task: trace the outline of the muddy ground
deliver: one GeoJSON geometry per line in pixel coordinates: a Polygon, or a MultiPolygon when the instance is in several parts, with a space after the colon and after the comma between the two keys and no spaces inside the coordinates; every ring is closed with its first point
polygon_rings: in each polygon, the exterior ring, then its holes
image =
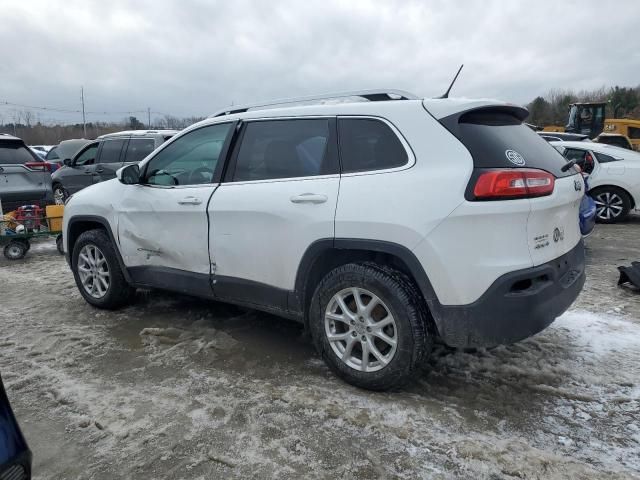
{"type": "Polygon", "coordinates": [[[587,241],[589,266],[586,288],[573,308],[540,335],[516,345],[471,353],[438,349],[412,385],[399,391],[380,394],[359,390],[336,379],[318,358],[299,325],[265,314],[165,293],[140,293],[134,306],[118,312],[102,312],[87,306],[78,293],[66,264],[51,241],[36,243],[25,260],[10,263],[0,258],[0,367],[8,393],[34,455],[35,479],[196,478],[373,478],[578,479],[640,478],[640,294],[617,288],[617,265],[640,259],[640,217],[621,225],[599,226],[587,241]]]}

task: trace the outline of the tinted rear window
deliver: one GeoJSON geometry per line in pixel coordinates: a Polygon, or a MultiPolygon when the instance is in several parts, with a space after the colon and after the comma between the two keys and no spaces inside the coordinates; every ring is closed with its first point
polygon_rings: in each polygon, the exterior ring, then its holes
{"type": "Polygon", "coordinates": [[[125,142],[125,139],[116,139],[114,140],[104,140],[100,154],[99,163],[120,163],[120,153],[123,146],[125,142]]]}
{"type": "Polygon", "coordinates": [[[340,151],[343,173],[369,171],[399,167],[405,165],[408,161],[408,156],[404,147],[396,135],[387,124],[379,120],[369,119],[343,118],[338,121],[340,151]]]}
{"type": "Polygon", "coordinates": [[[36,155],[29,150],[29,149],[19,142],[8,141],[0,142],[0,164],[23,164],[27,162],[37,161],[36,155]]]}
{"type": "Polygon", "coordinates": [[[484,109],[464,114],[457,118],[450,117],[443,119],[442,123],[459,138],[473,156],[475,168],[533,168],[545,170],[557,177],[562,177],[576,174],[572,168],[563,173],[561,169],[566,162],[564,158],[546,141],[528,127],[519,119],[507,112],[490,109],[484,109]]]}
{"type": "Polygon", "coordinates": [[[133,138],[129,140],[124,162],[138,162],[145,158],[146,156],[154,150],[154,146],[155,142],[152,138],[133,138]]]}

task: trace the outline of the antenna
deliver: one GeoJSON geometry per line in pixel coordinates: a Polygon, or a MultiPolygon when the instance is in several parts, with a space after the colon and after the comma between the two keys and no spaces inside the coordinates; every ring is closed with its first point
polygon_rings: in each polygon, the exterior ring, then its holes
{"type": "Polygon", "coordinates": [[[456,74],[448,88],[445,93],[441,96],[436,98],[440,99],[444,99],[448,98],[450,92],[460,73],[464,65],[465,64],[462,64],[456,74]]]}

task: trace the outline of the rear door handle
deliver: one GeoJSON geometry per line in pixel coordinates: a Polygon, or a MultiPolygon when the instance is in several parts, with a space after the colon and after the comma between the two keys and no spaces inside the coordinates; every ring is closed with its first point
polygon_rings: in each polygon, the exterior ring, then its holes
{"type": "Polygon", "coordinates": [[[183,205],[198,205],[202,203],[202,201],[201,200],[197,198],[192,196],[188,196],[179,201],[178,200],[178,204],[183,205]]]}
{"type": "Polygon", "coordinates": [[[302,203],[320,204],[326,202],[328,198],[326,195],[310,193],[305,193],[303,194],[297,195],[290,197],[290,201],[297,204],[302,203]]]}
{"type": "Polygon", "coordinates": [[[104,168],[102,167],[98,167],[96,170],[96,172],[100,173],[104,172],[104,168]]]}

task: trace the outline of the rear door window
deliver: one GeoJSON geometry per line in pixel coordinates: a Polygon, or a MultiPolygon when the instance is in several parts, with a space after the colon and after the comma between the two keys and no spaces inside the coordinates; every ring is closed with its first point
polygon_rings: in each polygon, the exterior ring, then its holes
{"type": "Polygon", "coordinates": [[[138,162],[145,158],[147,155],[153,151],[155,146],[155,142],[153,138],[131,138],[129,141],[126,152],[124,162],[138,162]]]}
{"type": "Polygon", "coordinates": [[[98,163],[120,163],[120,155],[123,147],[125,143],[126,139],[107,139],[102,141],[102,145],[99,156],[98,163]]]}
{"type": "Polygon", "coordinates": [[[0,164],[14,164],[20,165],[29,162],[37,161],[36,155],[32,152],[29,149],[19,142],[14,142],[0,141],[0,164]]]}
{"type": "Polygon", "coordinates": [[[235,161],[235,166],[232,176],[232,181],[247,181],[303,177],[338,173],[336,153],[332,145],[329,119],[296,119],[294,120],[278,120],[256,121],[246,124],[239,149],[235,161]]]}
{"type": "Polygon", "coordinates": [[[379,170],[400,167],[406,165],[408,161],[407,152],[397,136],[387,124],[380,120],[364,118],[339,118],[338,123],[340,156],[342,164],[342,173],[348,173],[379,170]]]}

